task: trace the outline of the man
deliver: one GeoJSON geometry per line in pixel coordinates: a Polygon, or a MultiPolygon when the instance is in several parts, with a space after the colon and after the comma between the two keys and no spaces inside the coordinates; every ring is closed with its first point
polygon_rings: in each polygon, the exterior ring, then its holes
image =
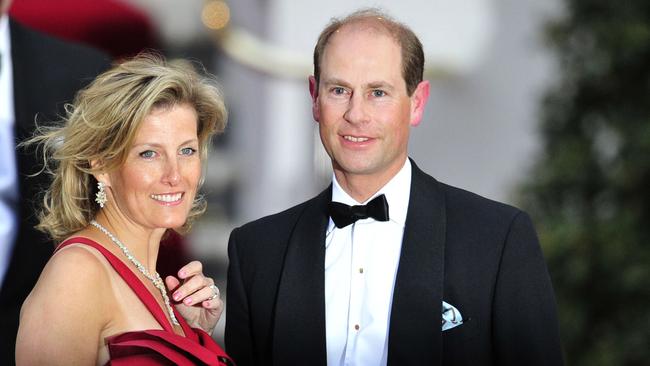
{"type": "MultiPolygon", "coordinates": [[[[49,258],[54,247],[45,236],[35,230],[36,219],[33,207],[39,195],[39,188],[43,186],[48,177],[44,174],[31,178],[28,176],[39,171],[39,158],[34,152],[16,148],[15,143],[31,135],[35,127],[35,119],[46,122],[55,120],[64,113],[63,106],[65,102],[71,101],[77,90],[110,65],[110,60],[106,55],[82,46],[66,43],[25,28],[6,15],[11,1],[3,0],[0,5],[0,142],[0,315],[0,365],[13,365],[15,342],[20,306],[33,287],[44,265],[49,258]]],[[[56,309],[43,309],[43,311],[56,311],[56,309]]]]}
{"type": "Polygon", "coordinates": [[[333,184],[313,199],[281,213],[257,220],[233,231],[230,237],[226,327],[226,349],[238,365],[562,365],[554,296],[544,259],[529,217],[521,211],[444,184],[425,174],[407,156],[409,129],[420,122],[429,93],[429,83],[422,80],[424,57],[420,42],[408,28],[375,11],[366,9],[331,23],[320,35],[314,54],[314,76],[309,79],[314,119],[318,122],[322,142],[332,161],[333,184]]]}

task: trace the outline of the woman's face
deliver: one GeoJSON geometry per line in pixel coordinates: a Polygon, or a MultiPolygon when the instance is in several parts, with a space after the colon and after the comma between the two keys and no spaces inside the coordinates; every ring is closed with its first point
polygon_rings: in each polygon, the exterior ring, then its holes
{"type": "Polygon", "coordinates": [[[123,166],[107,175],[107,183],[112,194],[107,205],[112,205],[129,221],[149,229],[164,228],[177,228],[184,224],[195,197],[201,174],[201,164],[197,131],[197,114],[193,107],[187,104],[182,104],[167,108],[154,109],[143,121],[123,166]]]}

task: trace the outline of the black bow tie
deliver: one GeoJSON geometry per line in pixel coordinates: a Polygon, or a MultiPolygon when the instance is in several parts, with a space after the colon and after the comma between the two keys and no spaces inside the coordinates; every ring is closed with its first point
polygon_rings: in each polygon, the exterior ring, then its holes
{"type": "Polygon", "coordinates": [[[328,206],[328,212],[335,224],[337,228],[342,228],[356,222],[357,220],[369,218],[373,218],[378,221],[389,221],[389,207],[384,194],[381,194],[373,199],[366,205],[361,205],[349,206],[345,204],[337,202],[330,202],[328,206]]]}

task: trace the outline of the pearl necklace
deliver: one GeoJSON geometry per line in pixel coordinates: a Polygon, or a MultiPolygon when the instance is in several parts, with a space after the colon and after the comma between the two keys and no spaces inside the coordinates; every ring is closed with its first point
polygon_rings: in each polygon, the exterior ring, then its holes
{"type": "Polygon", "coordinates": [[[134,257],[125,245],[103,226],[94,220],[89,223],[95,227],[110,238],[121,250],[130,262],[135,265],[138,270],[148,279],[152,282],[155,287],[159,290],[162,296],[171,320],[174,325],[180,325],[174,313],[162,279],[156,271],[154,276],[149,273],[145,267],[134,257]]]}

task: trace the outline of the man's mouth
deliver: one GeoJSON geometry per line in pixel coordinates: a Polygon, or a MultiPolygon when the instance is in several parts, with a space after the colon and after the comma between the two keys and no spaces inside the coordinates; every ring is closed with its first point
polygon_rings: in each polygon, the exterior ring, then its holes
{"type": "Polygon", "coordinates": [[[346,135],[342,137],[345,138],[343,139],[353,142],[364,142],[369,140],[369,138],[365,137],[357,137],[346,135]]]}

